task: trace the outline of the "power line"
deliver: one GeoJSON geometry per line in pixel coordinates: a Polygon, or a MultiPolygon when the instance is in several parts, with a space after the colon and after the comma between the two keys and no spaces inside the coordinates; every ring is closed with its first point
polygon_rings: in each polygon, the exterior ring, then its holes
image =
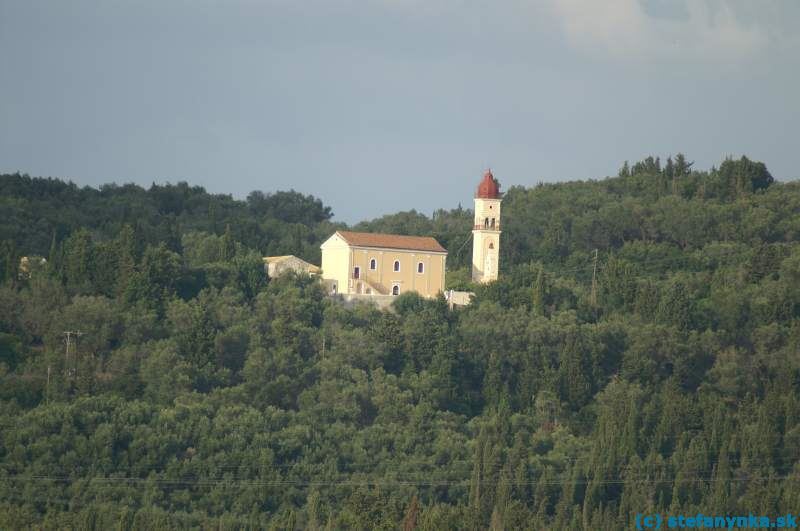
{"type": "MultiPolygon", "coordinates": [[[[95,476],[97,477],[68,478],[57,476],[0,476],[0,481],[21,481],[63,483],[85,482],[107,484],[119,483],[138,484],[153,484],[171,486],[217,486],[222,485],[248,487],[299,486],[303,487],[330,486],[465,486],[472,484],[470,479],[458,480],[408,480],[372,479],[325,481],[284,480],[247,480],[226,478],[210,479],[178,479],[95,476]]],[[[509,480],[512,485],[539,485],[624,484],[667,484],[766,481],[782,481],[789,480],[800,481],[800,475],[787,474],[783,475],[735,477],[694,476],[667,478],[655,478],[647,476],[633,477],[614,477],[607,479],[586,478],[582,479],[531,480],[525,481],[509,480]]],[[[507,480],[500,478],[495,480],[480,479],[482,485],[497,485],[507,480]]]]}
{"type": "MultiPolygon", "coordinates": [[[[244,465],[216,465],[206,466],[189,462],[177,464],[171,467],[139,467],[135,466],[115,467],[116,471],[135,471],[165,474],[209,473],[222,471],[264,474],[266,472],[333,474],[357,476],[366,473],[358,470],[362,467],[374,473],[410,476],[435,472],[446,474],[457,474],[471,470],[475,460],[464,460],[445,464],[418,462],[419,468],[391,466],[385,468],[371,463],[353,464],[333,470],[326,463],[252,466],[244,465]]],[[[798,464],[798,454],[770,457],[757,456],[753,458],[732,452],[727,459],[732,469],[744,467],[785,467],[798,464]]],[[[614,466],[614,470],[622,471],[636,468],[645,469],[660,468],[674,469],[685,465],[711,467],[720,464],[719,457],[708,459],[698,455],[695,459],[681,459],[679,463],[672,462],[667,458],[660,462],[650,462],[641,458],[637,464],[629,462],[614,466]]],[[[583,466],[592,464],[596,459],[591,455],[561,457],[555,460],[546,456],[538,456],[534,462],[528,461],[528,465],[541,467],[562,465],[583,466]]],[[[80,472],[83,467],[49,467],[49,474],[27,476],[23,473],[12,473],[7,469],[5,478],[41,477],[58,478],[65,480],[77,480],[88,476],[72,476],[70,472],[80,472]],[[60,475],[52,474],[58,470],[60,475]]],[[[144,476],[110,476],[113,477],[135,478],[139,480],[148,480],[144,476]]],[[[227,480],[236,478],[216,478],[227,480]]],[[[160,481],[165,478],[153,478],[160,481]]]]}

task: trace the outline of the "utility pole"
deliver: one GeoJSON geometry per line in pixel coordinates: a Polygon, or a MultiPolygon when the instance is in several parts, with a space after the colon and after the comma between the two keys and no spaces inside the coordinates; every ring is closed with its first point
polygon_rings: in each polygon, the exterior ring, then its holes
{"type": "Polygon", "coordinates": [[[598,255],[598,249],[595,249],[594,251],[593,270],[591,292],[591,302],[592,306],[597,306],[597,285],[596,278],[598,255]]]}
{"type": "Polygon", "coordinates": [[[69,378],[77,376],[77,355],[76,348],[72,349],[73,345],[77,345],[77,340],[83,333],[79,331],[65,331],[64,333],[66,346],[65,353],[65,377],[69,378]],[[72,350],[74,353],[73,359],[74,367],[70,368],[70,354],[72,350]]]}

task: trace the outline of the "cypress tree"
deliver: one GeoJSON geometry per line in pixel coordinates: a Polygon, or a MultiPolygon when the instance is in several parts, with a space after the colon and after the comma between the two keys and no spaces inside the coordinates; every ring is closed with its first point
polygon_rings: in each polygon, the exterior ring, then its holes
{"type": "Polygon", "coordinates": [[[230,261],[235,256],[236,252],[236,244],[231,232],[231,229],[229,223],[226,227],[221,243],[220,257],[221,261],[230,261]]]}
{"type": "Polygon", "coordinates": [[[416,494],[414,494],[406,510],[402,525],[402,531],[412,531],[416,528],[416,524],[419,512],[419,502],[416,494]]]}
{"type": "Polygon", "coordinates": [[[122,229],[116,239],[115,244],[117,268],[117,282],[116,291],[117,295],[121,295],[129,284],[131,277],[134,273],[136,264],[135,256],[136,252],[135,245],[135,234],[134,230],[131,226],[126,224],[122,229]]]}
{"type": "Polygon", "coordinates": [[[57,240],[56,235],[55,229],[52,234],[51,242],[48,255],[48,268],[52,273],[56,273],[59,268],[60,263],[59,249],[57,240]]]}
{"type": "Polygon", "coordinates": [[[533,286],[532,307],[533,314],[537,316],[543,316],[545,312],[544,310],[545,300],[545,277],[544,268],[540,266],[538,272],[536,279],[533,286]]]}

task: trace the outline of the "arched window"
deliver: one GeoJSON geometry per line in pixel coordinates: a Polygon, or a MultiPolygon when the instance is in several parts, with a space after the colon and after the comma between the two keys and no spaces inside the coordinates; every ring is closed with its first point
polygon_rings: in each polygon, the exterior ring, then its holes
{"type": "Polygon", "coordinates": [[[371,270],[376,270],[377,266],[377,262],[375,258],[371,258],[369,264],[370,271],[371,270]]]}
{"type": "Polygon", "coordinates": [[[489,218],[487,217],[484,222],[484,228],[488,228],[489,226],[489,218]]]}
{"type": "Polygon", "coordinates": [[[417,272],[421,274],[424,273],[424,266],[423,262],[418,262],[417,267],[417,272]]]}
{"type": "Polygon", "coordinates": [[[489,245],[489,249],[494,249],[494,246],[492,242],[490,242],[489,245]]]}
{"type": "Polygon", "coordinates": [[[400,262],[399,260],[395,260],[393,266],[394,273],[395,272],[399,272],[400,270],[400,262]]]}
{"type": "Polygon", "coordinates": [[[397,296],[395,295],[399,295],[399,285],[396,285],[396,284],[392,286],[392,295],[397,296]]]}
{"type": "Polygon", "coordinates": [[[490,224],[491,228],[495,228],[495,218],[491,218],[491,222],[490,224]]]}

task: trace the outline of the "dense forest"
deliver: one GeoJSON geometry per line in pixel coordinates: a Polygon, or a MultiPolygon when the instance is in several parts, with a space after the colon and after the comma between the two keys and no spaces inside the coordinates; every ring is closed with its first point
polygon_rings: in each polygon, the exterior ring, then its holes
{"type": "Polygon", "coordinates": [[[261,256],[291,253],[319,264],[319,244],[339,227],[321,200],[295,192],[252,193],[243,201],[180,183],[176,185],[79,187],[63,180],[0,175],[0,528],[98,529],[629,529],[637,512],[779,515],[800,505],[800,182],[775,182],[764,164],[741,157],[700,172],[681,154],[665,162],[653,157],[622,167],[617,176],[596,180],[511,188],[504,194],[500,281],[479,287],[469,283],[471,211],[403,212],[355,225],[356,230],[432,235],[448,248],[448,286],[477,293],[471,306],[450,310],[444,300],[401,295],[390,312],[364,305],[346,306],[324,295],[315,279],[292,275],[266,279],[261,256]]]}

